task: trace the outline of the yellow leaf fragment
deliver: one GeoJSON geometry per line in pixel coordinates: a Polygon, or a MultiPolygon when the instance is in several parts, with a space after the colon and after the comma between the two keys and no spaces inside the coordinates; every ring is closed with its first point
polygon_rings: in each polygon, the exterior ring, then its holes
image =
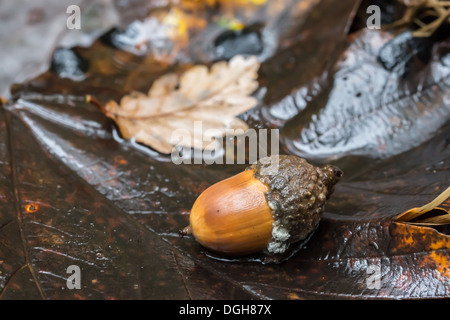
{"type": "Polygon", "coordinates": [[[450,1],[432,0],[420,0],[416,1],[406,0],[399,0],[406,8],[402,17],[398,20],[384,26],[382,27],[385,29],[400,28],[412,24],[418,25],[418,29],[412,32],[412,36],[417,37],[429,37],[434,34],[435,31],[439,29],[442,24],[446,22],[450,22],[450,1]]]}
{"type": "Polygon", "coordinates": [[[167,36],[175,42],[179,42],[180,45],[185,45],[189,40],[189,31],[193,29],[203,29],[207,24],[206,20],[193,14],[189,14],[176,7],[173,7],[162,20],[162,24],[167,27],[167,36]]]}
{"type": "Polygon", "coordinates": [[[412,224],[427,226],[450,224],[450,214],[447,210],[437,207],[440,205],[450,197],[450,187],[449,187],[432,201],[421,207],[413,208],[403,213],[396,217],[395,221],[400,222],[406,222],[412,224]],[[427,216],[433,209],[436,214],[427,216]]]}
{"type": "MultiPolygon", "coordinates": [[[[268,1],[266,0],[203,0],[203,2],[211,6],[215,5],[218,3],[224,5],[229,4],[227,5],[235,6],[239,6],[251,4],[258,5],[262,5],[266,3],[268,1]]],[[[184,0],[186,1],[188,0],[184,0]]]]}
{"type": "Polygon", "coordinates": [[[114,101],[107,102],[104,112],[116,122],[124,139],[132,139],[149,146],[161,153],[170,154],[175,146],[192,147],[204,149],[211,148],[211,141],[216,138],[225,136],[227,130],[248,129],[247,123],[235,117],[257,105],[257,100],[250,95],[258,88],[257,74],[259,67],[259,60],[255,57],[234,56],[229,62],[223,61],[213,64],[210,69],[202,65],[195,66],[180,75],[172,73],[164,75],[155,81],[147,94],[139,92],[133,92],[123,97],[119,104],[114,101]]]}

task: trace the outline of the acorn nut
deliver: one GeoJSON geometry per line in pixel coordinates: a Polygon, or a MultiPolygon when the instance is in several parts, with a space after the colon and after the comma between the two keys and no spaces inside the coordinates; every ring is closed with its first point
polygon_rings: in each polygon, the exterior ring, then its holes
{"type": "Polygon", "coordinates": [[[206,189],[196,200],[191,210],[189,226],[180,231],[180,235],[193,234],[196,240],[204,247],[216,253],[228,256],[239,256],[261,252],[267,255],[281,255],[285,253],[291,244],[304,240],[315,230],[321,218],[327,200],[333,191],[333,187],[343,174],[341,170],[335,166],[327,165],[322,168],[313,166],[303,159],[292,155],[276,155],[269,158],[265,158],[248,167],[245,171],[215,184],[206,189]],[[268,174],[274,163],[278,165],[276,173],[268,174]]]}

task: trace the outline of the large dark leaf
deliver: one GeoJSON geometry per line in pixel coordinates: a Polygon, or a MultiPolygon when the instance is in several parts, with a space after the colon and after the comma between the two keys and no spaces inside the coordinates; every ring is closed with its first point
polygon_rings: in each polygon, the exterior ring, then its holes
{"type": "MultiPolygon", "coordinates": [[[[101,100],[117,99],[131,90],[145,91],[158,76],[169,70],[180,71],[190,66],[182,64],[172,67],[148,54],[141,56],[113,46],[108,34],[88,48],[60,49],[54,56],[51,70],[27,83],[13,87],[13,98],[0,112],[0,146],[3,156],[0,167],[0,285],[2,298],[28,298],[212,299],[385,298],[449,297],[450,277],[448,265],[450,242],[447,229],[424,228],[393,222],[394,217],[410,208],[425,204],[445,189],[450,178],[450,122],[446,118],[418,143],[410,145],[404,152],[377,160],[366,157],[345,156],[333,162],[345,167],[345,175],[331,198],[322,222],[307,244],[289,260],[279,264],[263,264],[246,260],[228,261],[212,257],[190,237],[179,238],[178,230],[187,224],[189,210],[198,195],[208,186],[243,169],[243,165],[174,165],[170,159],[134,142],[123,140],[112,122],[92,105],[85,102],[84,94],[93,94],[101,100]],[[70,290],[66,287],[67,269],[71,264],[81,267],[82,290],[70,290]],[[377,266],[381,272],[380,287],[370,287],[369,266],[377,266]],[[69,71],[75,71],[78,77],[71,77],[69,71]]],[[[286,104],[297,94],[303,97],[322,96],[321,101],[327,101],[320,88],[341,81],[342,72],[335,72],[334,61],[345,47],[346,33],[355,10],[353,1],[326,1],[314,6],[304,14],[311,23],[297,25],[307,36],[279,29],[280,43],[270,56],[262,58],[261,84],[267,88],[267,94],[260,106],[245,116],[256,126],[265,126],[267,121],[286,126],[283,138],[292,139],[296,121],[304,121],[302,109],[327,110],[335,104],[319,105],[312,99],[304,99],[305,107],[286,104]],[[341,12],[331,20],[326,12],[335,7],[341,12]],[[277,116],[284,105],[289,112],[284,119],[277,116]],[[292,81],[277,81],[285,72],[292,81]],[[295,58],[290,67],[288,56],[295,58]],[[325,29],[333,27],[333,32],[328,34],[325,29]],[[305,73],[295,77],[301,68],[305,73]]],[[[448,100],[437,98],[441,91],[415,91],[408,93],[413,104],[431,96],[429,110],[448,110],[448,100]]],[[[446,50],[437,50],[423,68],[426,79],[437,77],[446,67],[446,50]]],[[[385,36],[375,31],[370,35],[363,35],[343,55],[353,55],[355,48],[384,44],[385,36]]],[[[180,57],[207,62],[214,59],[214,53],[202,54],[187,48],[180,57]]],[[[283,17],[282,13],[265,27],[271,29],[283,17]]],[[[358,71],[346,70],[355,85],[358,71]]],[[[295,21],[288,14],[284,26],[296,25],[295,21]]],[[[396,135],[387,135],[386,141],[396,142],[396,135]]],[[[368,88],[364,82],[359,82],[358,89],[368,88]]],[[[446,41],[435,46],[445,49],[446,41]]]]}
{"type": "Polygon", "coordinates": [[[317,90],[309,103],[299,98],[297,104],[305,108],[293,116],[284,127],[286,149],[295,154],[322,158],[346,155],[369,155],[373,157],[386,157],[403,152],[426,141],[450,118],[449,94],[450,90],[450,40],[434,43],[429,39],[413,39],[409,31],[394,38],[393,34],[364,29],[350,38],[350,45],[333,68],[333,77],[328,84],[317,90]]]}

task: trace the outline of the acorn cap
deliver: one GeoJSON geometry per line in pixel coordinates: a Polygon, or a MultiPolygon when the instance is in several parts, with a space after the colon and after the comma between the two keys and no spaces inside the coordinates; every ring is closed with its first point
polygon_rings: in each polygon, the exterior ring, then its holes
{"type": "Polygon", "coordinates": [[[336,183],[344,173],[338,168],[329,164],[322,168],[313,166],[303,159],[295,156],[280,155],[271,157],[270,161],[263,159],[252,165],[247,170],[253,170],[255,177],[270,188],[266,193],[266,198],[274,220],[272,227],[272,237],[264,252],[268,254],[284,254],[291,243],[303,240],[316,228],[321,218],[327,200],[332,193],[336,183]],[[273,172],[274,165],[277,170],[273,172]]]}

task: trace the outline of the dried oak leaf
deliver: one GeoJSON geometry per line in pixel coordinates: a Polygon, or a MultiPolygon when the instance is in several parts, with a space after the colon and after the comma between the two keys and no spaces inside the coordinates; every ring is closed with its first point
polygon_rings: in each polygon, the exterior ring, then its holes
{"type": "Polygon", "coordinates": [[[145,144],[162,153],[170,154],[175,146],[208,148],[215,137],[224,136],[227,129],[248,129],[247,123],[235,117],[257,105],[257,99],[250,96],[258,86],[257,77],[259,62],[256,57],[244,57],[239,55],[232,58],[229,62],[221,61],[213,64],[210,70],[204,65],[198,65],[191,68],[179,76],[174,73],[164,75],[154,82],[147,95],[140,92],[134,92],[121,98],[120,105],[113,101],[108,102],[104,109],[108,116],[115,120],[124,139],[134,139],[138,142],[145,144]],[[194,121],[200,121],[202,134],[198,135],[198,129],[194,132],[194,121]]]}

